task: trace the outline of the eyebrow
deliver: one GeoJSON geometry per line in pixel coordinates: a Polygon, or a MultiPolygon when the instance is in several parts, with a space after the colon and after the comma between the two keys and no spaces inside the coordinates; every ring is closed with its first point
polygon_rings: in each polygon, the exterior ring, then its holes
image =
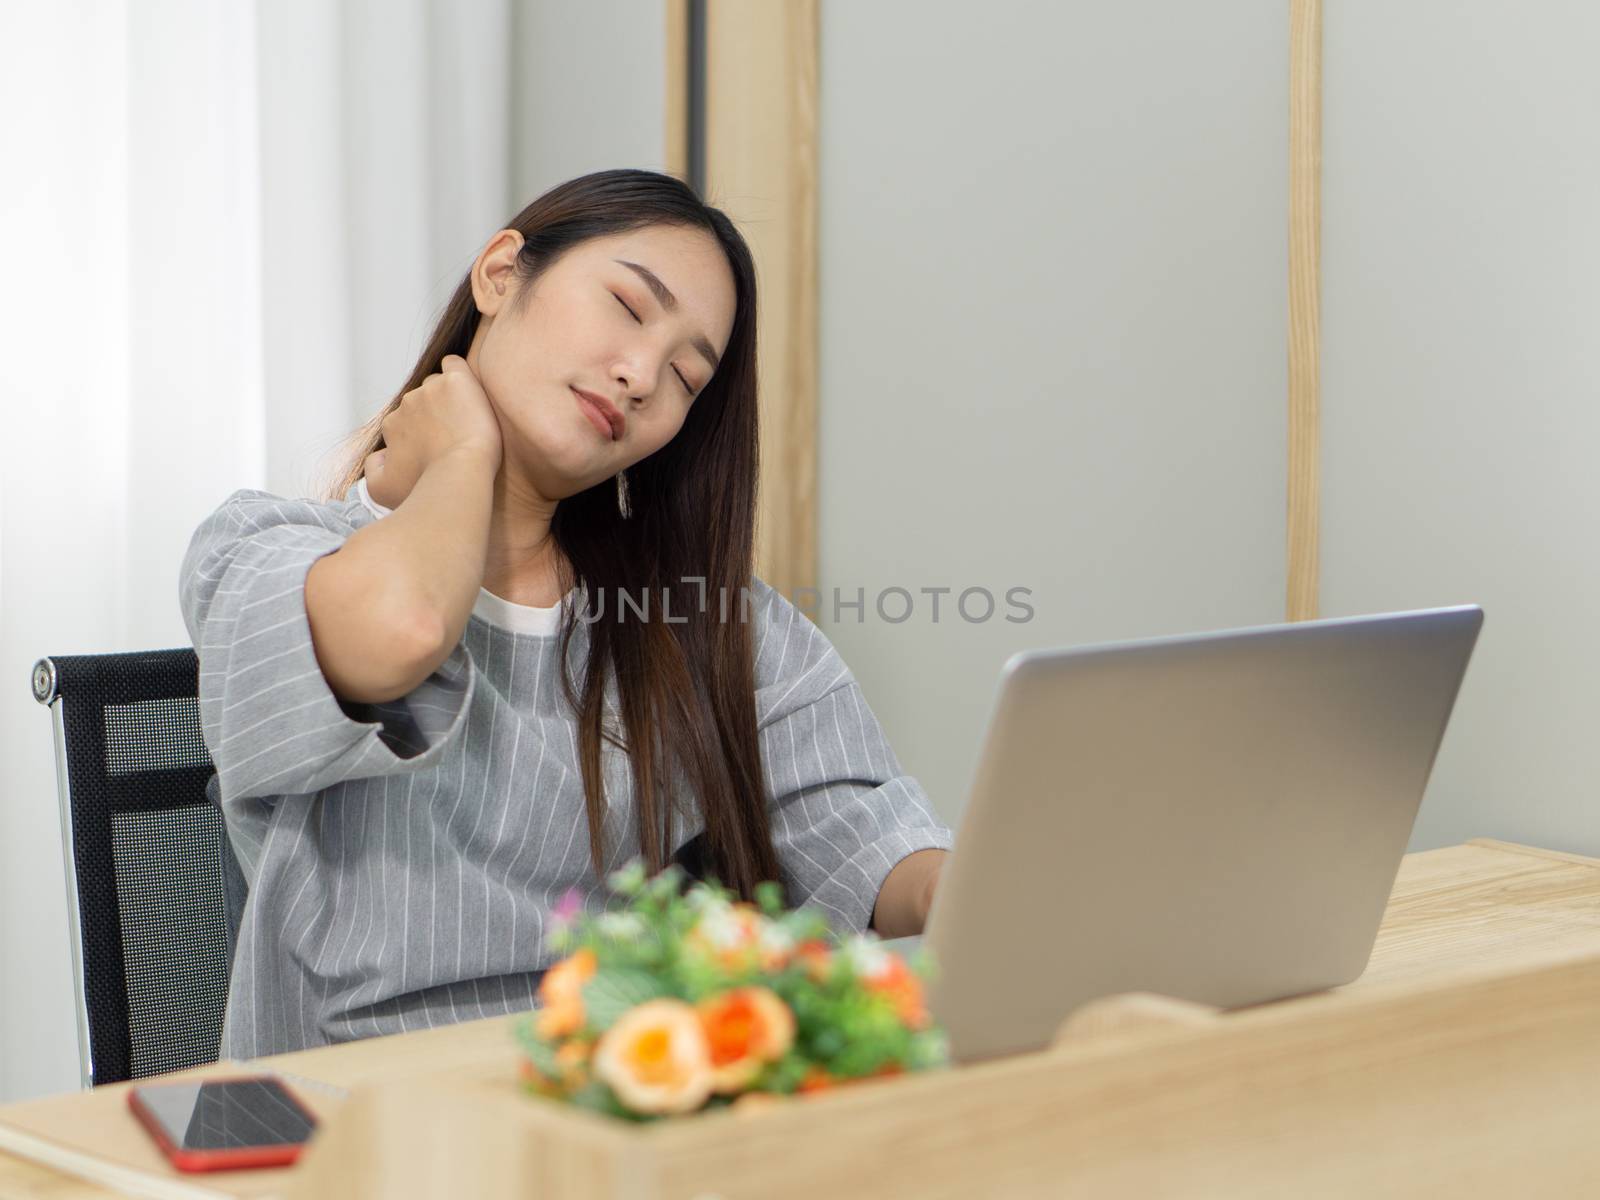
{"type": "MultiPolygon", "coordinates": [[[[634,271],[647,285],[660,305],[668,312],[674,312],[678,306],[678,300],[672,291],[651,271],[646,266],[625,260],[613,260],[634,271]]],[[[702,335],[698,335],[692,340],[692,344],[711,365],[714,371],[720,366],[720,359],[710,342],[702,335]]]]}

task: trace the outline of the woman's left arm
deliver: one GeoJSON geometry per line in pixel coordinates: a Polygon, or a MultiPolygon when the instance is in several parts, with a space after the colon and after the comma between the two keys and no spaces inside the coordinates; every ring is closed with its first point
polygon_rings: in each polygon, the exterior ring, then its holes
{"type": "Polygon", "coordinates": [[[870,928],[884,938],[895,938],[920,934],[924,928],[942,867],[948,851],[940,849],[925,849],[913,853],[898,862],[888,875],[878,893],[870,928]]]}
{"type": "Polygon", "coordinates": [[[839,932],[871,930],[886,938],[919,932],[931,902],[937,863],[953,844],[953,833],[939,818],[920,783],[903,769],[856,681],[826,636],[788,601],[757,580],[757,720],[769,801],[770,827],[791,906],[814,905],[824,910],[839,932]]]}

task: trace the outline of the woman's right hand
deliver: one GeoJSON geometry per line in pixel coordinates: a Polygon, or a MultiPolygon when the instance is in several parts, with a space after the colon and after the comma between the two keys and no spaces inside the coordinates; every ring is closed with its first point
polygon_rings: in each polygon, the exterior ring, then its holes
{"type": "Polygon", "coordinates": [[[498,417],[483,388],[467,361],[459,355],[446,355],[438,373],[427,376],[419,386],[406,393],[380,423],[385,447],[368,456],[363,465],[370,497],[378,504],[393,510],[405,499],[430,464],[459,449],[482,454],[492,473],[498,474],[504,453],[498,417]]]}

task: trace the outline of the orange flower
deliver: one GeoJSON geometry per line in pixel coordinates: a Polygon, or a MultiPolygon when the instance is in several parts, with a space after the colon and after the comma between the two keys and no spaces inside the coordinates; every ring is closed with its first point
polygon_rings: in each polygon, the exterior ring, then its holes
{"type": "Polygon", "coordinates": [[[763,918],[756,946],[760,970],[767,973],[777,973],[787,966],[795,951],[796,947],[793,937],[776,922],[763,918]]]}
{"type": "Polygon", "coordinates": [[[765,1064],[780,1059],[794,1042],[795,1022],[791,1009],[774,993],[763,987],[740,987],[703,999],[697,1007],[709,1047],[713,1072],[713,1090],[720,1094],[734,1094],[749,1084],[765,1064]]]}
{"type": "Polygon", "coordinates": [[[583,1086],[588,1074],[591,1043],[579,1040],[571,1040],[560,1046],[556,1051],[555,1058],[562,1075],[563,1082],[569,1087],[575,1088],[583,1086]]]}
{"type": "Polygon", "coordinates": [[[910,1028],[921,1029],[929,1023],[929,1015],[925,1007],[922,983],[919,977],[911,971],[904,960],[897,955],[885,955],[887,962],[877,973],[865,979],[864,984],[869,991],[889,998],[893,1003],[900,1020],[910,1028]]]}
{"type": "Polygon", "coordinates": [[[805,1093],[832,1090],[840,1086],[856,1087],[876,1079],[895,1076],[904,1073],[904,1069],[900,1064],[890,1063],[869,1075],[851,1078],[846,1080],[833,1077],[821,1066],[814,1064],[810,1066],[797,1087],[796,1092],[805,1093]]]}
{"type": "Polygon", "coordinates": [[[537,1093],[546,1096],[558,1096],[562,1094],[561,1084],[546,1077],[529,1061],[525,1059],[519,1063],[519,1074],[522,1080],[537,1093]]]}
{"type": "Polygon", "coordinates": [[[680,999],[662,998],[645,1002],[625,1012],[597,1041],[592,1066],[595,1076],[610,1086],[620,1101],[635,1112],[652,1114],[689,1112],[701,1106],[711,1095],[713,1076],[710,1055],[703,1028],[695,1008],[680,999]]]}
{"type": "Polygon", "coordinates": [[[819,982],[826,978],[832,964],[832,951],[826,942],[819,939],[807,939],[798,945],[794,954],[794,960],[804,965],[810,978],[819,982]]]}
{"type": "Polygon", "coordinates": [[[540,1009],[536,1022],[537,1033],[545,1039],[556,1039],[573,1033],[582,1028],[585,1018],[581,992],[584,984],[596,974],[597,962],[594,951],[585,947],[551,967],[542,978],[538,990],[540,1009]]]}
{"type": "Polygon", "coordinates": [[[688,948],[717,963],[723,970],[734,973],[757,968],[767,969],[767,963],[774,960],[774,951],[764,945],[768,922],[756,908],[747,901],[709,906],[683,938],[688,948]]]}
{"type": "Polygon", "coordinates": [[[796,1088],[797,1092],[806,1093],[828,1090],[832,1088],[835,1082],[825,1069],[814,1064],[807,1069],[804,1076],[796,1088]]]}

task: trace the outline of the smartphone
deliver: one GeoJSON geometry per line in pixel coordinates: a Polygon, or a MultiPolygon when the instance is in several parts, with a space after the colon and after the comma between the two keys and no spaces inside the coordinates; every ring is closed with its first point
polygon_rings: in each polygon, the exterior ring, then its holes
{"type": "Polygon", "coordinates": [[[177,1169],[192,1172],[283,1165],[294,1162],[316,1128],[315,1118],[278,1080],[267,1075],[131,1087],[128,1094],[130,1108],[177,1169]]]}

